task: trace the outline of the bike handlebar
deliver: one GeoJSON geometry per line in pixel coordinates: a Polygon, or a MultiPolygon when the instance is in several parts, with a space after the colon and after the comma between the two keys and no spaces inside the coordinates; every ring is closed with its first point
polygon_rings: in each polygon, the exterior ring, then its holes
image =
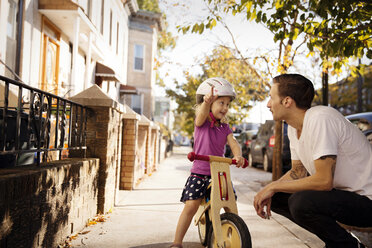
{"type": "MultiPolygon", "coordinates": [[[[195,160],[198,160],[214,162],[223,162],[231,164],[237,164],[237,161],[234,159],[222,157],[209,155],[203,155],[195,154],[194,152],[190,152],[187,157],[191,162],[195,160]]],[[[248,166],[248,162],[245,158],[244,161],[244,165],[241,167],[245,168],[248,166]]]]}

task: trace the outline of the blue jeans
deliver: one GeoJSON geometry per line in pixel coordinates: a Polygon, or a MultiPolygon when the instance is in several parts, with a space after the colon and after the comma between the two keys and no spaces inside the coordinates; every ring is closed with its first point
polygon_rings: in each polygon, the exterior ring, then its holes
{"type": "Polygon", "coordinates": [[[351,248],[358,247],[358,241],[335,221],[348,225],[360,227],[372,227],[372,200],[367,197],[351,192],[334,189],[330,191],[303,191],[292,194],[282,193],[277,193],[272,197],[271,210],[286,217],[305,229],[319,237],[325,243],[327,247],[336,248],[351,248]]]}

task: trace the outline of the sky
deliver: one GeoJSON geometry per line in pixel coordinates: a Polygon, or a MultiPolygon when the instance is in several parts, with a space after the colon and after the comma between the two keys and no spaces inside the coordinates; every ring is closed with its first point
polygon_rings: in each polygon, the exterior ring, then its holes
{"type": "MultiPolygon", "coordinates": [[[[218,44],[222,43],[231,45],[231,38],[225,29],[221,26],[217,25],[217,27],[211,31],[205,30],[202,35],[196,34],[182,34],[177,31],[176,26],[182,24],[193,22],[200,19],[208,13],[203,0],[182,0],[183,5],[174,5],[174,1],[160,0],[160,8],[165,12],[169,26],[169,30],[175,36],[177,36],[177,45],[173,50],[163,53],[171,63],[165,66],[160,69],[160,74],[167,86],[171,86],[174,78],[182,82],[186,79],[182,75],[183,71],[186,70],[193,74],[201,73],[200,67],[196,65],[196,61],[212,50],[218,44]]],[[[232,18],[228,17],[227,22],[228,26],[234,34],[238,47],[243,50],[250,50],[255,51],[258,49],[262,50],[277,49],[277,45],[273,41],[273,34],[262,25],[251,22],[244,21],[242,17],[238,17],[232,18]]],[[[249,116],[246,120],[247,122],[264,123],[265,120],[272,119],[272,113],[266,108],[267,100],[261,103],[257,102],[249,112],[249,116]]],[[[157,89],[158,95],[165,95],[164,89],[157,89]]]]}
{"type": "MultiPolygon", "coordinates": [[[[232,41],[231,37],[225,28],[218,24],[212,31],[206,30],[201,35],[197,34],[182,34],[177,31],[176,26],[194,23],[199,20],[203,20],[208,13],[206,6],[203,0],[159,0],[159,4],[162,11],[166,14],[170,32],[177,37],[177,44],[174,49],[163,53],[169,63],[164,65],[159,69],[160,75],[164,80],[165,84],[170,88],[175,78],[181,82],[186,80],[183,76],[183,71],[187,71],[194,75],[202,72],[201,71],[197,61],[202,59],[204,55],[209,53],[217,44],[225,44],[232,47],[232,41]]],[[[234,16],[228,15],[224,19],[234,36],[237,46],[246,56],[269,52],[277,55],[278,51],[278,45],[273,42],[273,34],[261,24],[246,21],[242,16],[234,16]]],[[[304,75],[314,82],[315,88],[321,87],[320,68],[308,67],[311,66],[309,59],[301,59],[296,68],[291,68],[292,72],[297,72],[304,75]]],[[[267,120],[272,119],[272,115],[266,106],[268,99],[263,102],[257,102],[249,112],[249,117],[245,120],[249,122],[263,123],[267,120]]],[[[159,88],[156,91],[158,95],[165,95],[164,89],[159,88]]],[[[330,83],[335,82],[342,78],[330,77],[330,83]]]]}

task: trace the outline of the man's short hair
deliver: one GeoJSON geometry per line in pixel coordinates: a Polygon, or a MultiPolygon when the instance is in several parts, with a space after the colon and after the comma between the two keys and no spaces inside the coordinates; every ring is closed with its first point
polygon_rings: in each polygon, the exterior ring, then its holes
{"type": "Polygon", "coordinates": [[[299,74],[283,74],[278,76],[274,77],[273,82],[278,84],[279,95],[283,98],[287,96],[291,97],[296,103],[296,107],[303,109],[309,109],[313,100],[314,96],[314,88],[313,84],[310,80],[303,76],[299,74]]]}

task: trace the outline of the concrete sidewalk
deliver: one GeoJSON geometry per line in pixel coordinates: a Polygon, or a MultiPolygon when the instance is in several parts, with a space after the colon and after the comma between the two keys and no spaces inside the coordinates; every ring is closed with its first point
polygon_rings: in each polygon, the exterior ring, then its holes
{"type": "MultiPolygon", "coordinates": [[[[78,234],[75,240],[71,242],[72,247],[85,247],[96,248],[101,247],[114,248],[118,247],[123,248],[159,248],[168,247],[172,242],[178,219],[183,207],[179,200],[184,184],[189,174],[191,163],[187,160],[186,155],[191,149],[187,147],[175,147],[175,153],[160,164],[158,170],[150,176],[144,179],[136,189],[131,191],[120,191],[117,203],[112,213],[105,215],[106,221],[87,227],[78,234]]],[[[257,216],[252,205],[253,198],[256,191],[271,180],[271,174],[255,168],[240,169],[235,167],[230,167],[235,190],[237,190],[239,215],[243,218],[249,229],[252,239],[253,248],[283,247],[288,248],[322,248],[325,244],[315,236],[281,216],[274,214],[270,220],[264,220],[257,216]]],[[[197,227],[192,223],[184,239],[184,248],[201,248],[198,235],[197,227]]]]}

